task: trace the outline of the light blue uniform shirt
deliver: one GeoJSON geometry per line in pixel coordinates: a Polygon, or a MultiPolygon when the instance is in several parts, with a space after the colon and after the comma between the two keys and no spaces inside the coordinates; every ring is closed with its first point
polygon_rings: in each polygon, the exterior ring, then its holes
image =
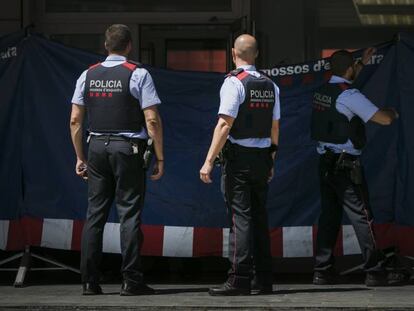
{"type": "MultiPolygon", "coordinates": [[[[360,117],[366,124],[379,109],[357,89],[352,88],[341,93],[337,99],[336,106],[337,111],[346,116],[350,121],[355,116],[360,117]]],[[[342,151],[354,155],[360,155],[362,151],[355,148],[351,141],[349,140],[343,144],[336,144],[321,142],[319,142],[317,149],[318,153],[322,154],[326,152],[325,148],[330,149],[336,153],[341,153],[342,151]]],[[[344,83],[351,84],[351,82],[341,77],[333,75],[328,83],[344,83]]]]}
{"type": "MultiPolygon", "coordinates": [[[[159,105],[161,102],[158,96],[151,76],[147,70],[143,68],[136,68],[131,76],[129,88],[132,96],[138,100],[141,106],[141,110],[154,105],[159,105]]],[[[72,103],[78,105],[84,105],[84,95],[86,75],[88,70],[85,70],[78,79],[76,85],[72,100],[72,103]]],[[[116,55],[109,55],[101,65],[105,67],[113,67],[122,64],[127,60],[124,56],[116,55]]],[[[130,138],[148,139],[148,135],[144,127],[140,132],[134,132],[114,133],[110,135],[124,136],[130,138]]],[[[100,135],[102,134],[92,132],[91,135],[100,135]]]]}
{"type": "MultiPolygon", "coordinates": [[[[237,117],[240,105],[245,101],[245,89],[241,81],[236,76],[230,76],[225,79],[220,91],[220,106],[218,114],[229,116],[233,118],[237,117]]],[[[228,139],[233,143],[246,147],[268,148],[271,144],[271,138],[257,138],[239,139],[235,139],[229,135],[228,139]]],[[[280,112],[279,89],[276,84],[274,84],[275,94],[275,103],[273,111],[273,120],[280,120],[280,112]]],[[[260,74],[253,65],[245,65],[238,67],[244,69],[247,73],[256,77],[260,77],[260,74]]]]}

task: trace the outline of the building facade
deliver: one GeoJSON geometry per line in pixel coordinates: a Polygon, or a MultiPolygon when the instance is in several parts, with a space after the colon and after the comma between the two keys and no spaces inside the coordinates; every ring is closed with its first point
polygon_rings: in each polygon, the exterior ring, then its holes
{"type": "Polygon", "coordinates": [[[321,57],[323,50],[343,48],[355,49],[390,40],[400,31],[412,31],[413,27],[409,12],[414,11],[414,1],[378,0],[176,0],[125,0],[119,1],[101,0],[17,0],[4,2],[0,15],[0,35],[24,29],[30,26],[30,31],[43,34],[49,38],[68,45],[98,53],[104,53],[103,44],[104,40],[103,33],[107,26],[114,23],[127,24],[132,30],[134,42],[134,50],[131,58],[154,66],[188,70],[219,71],[226,71],[232,68],[231,57],[231,48],[233,41],[239,34],[247,32],[255,35],[259,41],[260,54],[258,62],[260,68],[269,68],[279,64],[298,63],[321,57]]]}

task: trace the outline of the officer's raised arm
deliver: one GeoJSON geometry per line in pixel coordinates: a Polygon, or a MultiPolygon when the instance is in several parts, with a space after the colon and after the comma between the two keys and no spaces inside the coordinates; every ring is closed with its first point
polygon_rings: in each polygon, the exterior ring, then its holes
{"type": "Polygon", "coordinates": [[[354,77],[352,78],[356,79],[359,75],[364,66],[368,64],[370,62],[371,58],[376,52],[377,51],[375,47],[371,47],[364,50],[362,56],[360,60],[355,61],[353,66],[354,72],[354,77]]]}
{"type": "MultiPolygon", "coordinates": [[[[399,116],[397,112],[394,108],[386,107],[377,110],[374,115],[368,120],[381,125],[390,125],[396,118],[397,120],[399,116]]],[[[371,47],[364,50],[364,51],[361,59],[355,62],[353,68],[354,72],[353,76],[353,80],[355,80],[365,65],[367,65],[371,59],[371,58],[376,52],[376,48],[371,47]]],[[[368,101],[363,94],[357,94],[362,97],[362,102],[368,101]]],[[[369,106],[373,103],[368,103],[369,106]]],[[[355,112],[358,114],[358,111],[355,112]]]]}
{"type": "Polygon", "coordinates": [[[371,121],[381,125],[391,125],[394,120],[398,119],[399,115],[395,109],[393,108],[381,108],[374,114],[370,120],[371,121]]]}

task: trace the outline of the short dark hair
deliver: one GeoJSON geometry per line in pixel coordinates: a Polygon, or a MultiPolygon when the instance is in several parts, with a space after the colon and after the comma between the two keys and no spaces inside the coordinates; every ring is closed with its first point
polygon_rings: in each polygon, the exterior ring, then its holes
{"type": "Polygon", "coordinates": [[[128,45],[132,40],[131,32],[128,26],[121,24],[115,24],[108,27],[105,33],[105,45],[107,50],[111,52],[122,52],[126,50],[128,45]]]}
{"type": "Polygon", "coordinates": [[[331,55],[330,60],[332,74],[337,76],[341,76],[345,75],[346,71],[350,67],[354,64],[354,59],[352,53],[349,52],[345,50],[340,50],[335,52],[331,55]]]}

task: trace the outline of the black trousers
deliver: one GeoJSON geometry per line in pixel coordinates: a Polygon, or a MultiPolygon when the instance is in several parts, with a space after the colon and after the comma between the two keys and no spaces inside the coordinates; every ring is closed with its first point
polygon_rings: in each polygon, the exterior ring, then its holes
{"type": "Polygon", "coordinates": [[[81,257],[81,264],[82,282],[99,282],[99,267],[102,255],[102,249],[103,231],[112,205],[115,200],[120,222],[120,242],[123,262],[121,269],[124,280],[140,283],[142,279],[140,252],[143,239],[140,227],[140,219],[145,190],[145,172],[142,167],[142,154],[144,146],[143,142],[138,140],[134,141],[138,146],[139,152],[135,155],[131,141],[118,137],[92,137],[89,147],[88,160],[88,206],[87,217],[82,236],[81,257]]]}
{"type": "Polygon", "coordinates": [[[223,189],[231,225],[229,239],[229,258],[231,265],[228,281],[233,285],[239,287],[250,288],[250,281],[252,277],[253,265],[258,281],[264,285],[272,283],[272,265],[266,203],[268,191],[268,178],[273,162],[268,149],[228,147],[230,150],[226,151],[225,162],[223,169],[223,189]]]}
{"type": "MultiPolygon", "coordinates": [[[[351,178],[351,168],[338,168],[336,164],[340,155],[330,155],[326,154],[320,156],[320,165],[319,169],[320,175],[321,211],[318,225],[315,268],[316,271],[328,271],[333,268],[334,262],[333,250],[336,243],[339,230],[340,230],[343,211],[346,213],[355,231],[361,249],[364,262],[364,269],[368,272],[373,272],[382,270],[382,264],[383,256],[382,252],[377,249],[374,233],[372,226],[372,213],[369,205],[368,190],[367,184],[362,172],[361,184],[355,184],[351,178]]],[[[351,161],[357,159],[351,156],[351,161]]]]}

